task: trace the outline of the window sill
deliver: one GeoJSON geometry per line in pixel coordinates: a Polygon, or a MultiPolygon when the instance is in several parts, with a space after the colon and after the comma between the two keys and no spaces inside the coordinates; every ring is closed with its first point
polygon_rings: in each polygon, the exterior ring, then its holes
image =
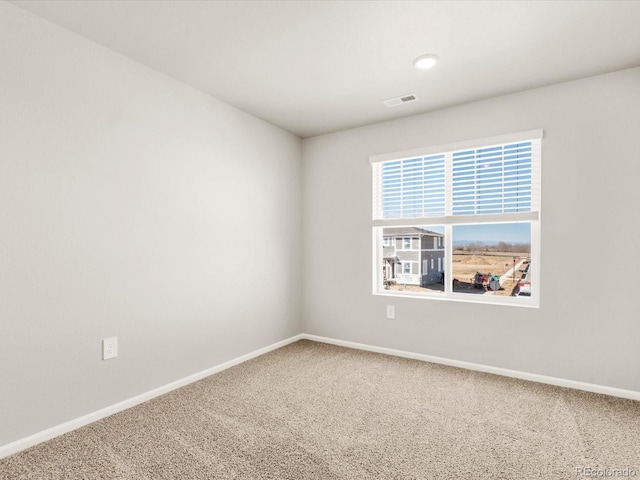
{"type": "Polygon", "coordinates": [[[540,305],[534,299],[528,298],[520,298],[508,296],[474,295],[463,293],[457,293],[445,294],[444,292],[431,295],[421,293],[417,293],[397,291],[377,291],[372,294],[376,296],[419,299],[424,300],[431,300],[493,305],[532,308],[540,308],[540,305]],[[475,298],[469,298],[470,296],[475,298]]]}

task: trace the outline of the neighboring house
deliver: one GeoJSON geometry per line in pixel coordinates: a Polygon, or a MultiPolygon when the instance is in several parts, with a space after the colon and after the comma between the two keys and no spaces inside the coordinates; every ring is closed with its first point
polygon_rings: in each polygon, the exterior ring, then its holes
{"type": "Polygon", "coordinates": [[[401,284],[425,286],[443,281],[442,275],[444,271],[444,235],[439,233],[416,227],[398,227],[396,228],[385,228],[383,232],[383,280],[393,280],[401,284]]]}

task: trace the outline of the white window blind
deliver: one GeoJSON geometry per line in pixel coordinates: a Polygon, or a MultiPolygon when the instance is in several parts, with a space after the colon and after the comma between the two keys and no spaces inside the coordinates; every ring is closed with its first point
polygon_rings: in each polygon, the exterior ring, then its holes
{"type": "Polygon", "coordinates": [[[406,218],[425,217],[435,215],[444,215],[445,167],[444,163],[445,155],[433,155],[426,157],[409,158],[402,160],[394,160],[376,165],[377,171],[379,191],[376,199],[377,203],[378,218],[406,218]]]}
{"type": "MultiPolygon", "coordinates": [[[[543,131],[539,130],[478,141],[455,145],[442,146],[443,152],[426,155],[414,155],[396,159],[372,158],[373,170],[373,220],[409,219],[434,217],[493,214],[513,214],[539,211],[541,139],[543,131]],[[498,144],[498,140],[512,140],[498,144]]],[[[428,151],[432,152],[439,147],[429,147],[428,151]]]]}
{"type": "Polygon", "coordinates": [[[444,214],[445,170],[444,155],[434,155],[387,162],[381,163],[378,169],[380,193],[379,200],[380,218],[412,218],[444,214]]]}
{"type": "Polygon", "coordinates": [[[452,215],[528,212],[532,210],[532,162],[535,157],[533,141],[516,143],[456,152],[451,154],[452,170],[452,215]]]}

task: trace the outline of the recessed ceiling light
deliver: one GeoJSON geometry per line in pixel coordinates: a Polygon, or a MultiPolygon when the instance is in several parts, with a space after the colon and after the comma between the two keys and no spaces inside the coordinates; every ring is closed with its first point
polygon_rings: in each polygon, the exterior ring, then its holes
{"type": "Polygon", "coordinates": [[[415,68],[423,70],[429,69],[433,67],[438,63],[439,57],[434,54],[426,54],[421,56],[420,56],[414,60],[413,64],[415,68]]]}

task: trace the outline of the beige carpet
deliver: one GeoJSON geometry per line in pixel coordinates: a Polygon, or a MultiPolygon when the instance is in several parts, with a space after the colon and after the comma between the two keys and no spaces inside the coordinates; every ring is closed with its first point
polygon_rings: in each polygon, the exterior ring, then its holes
{"type": "Polygon", "coordinates": [[[300,341],[0,461],[0,479],[8,479],[257,479],[576,479],[577,468],[611,469],[633,468],[640,479],[640,402],[631,401],[306,341],[300,341]]]}

